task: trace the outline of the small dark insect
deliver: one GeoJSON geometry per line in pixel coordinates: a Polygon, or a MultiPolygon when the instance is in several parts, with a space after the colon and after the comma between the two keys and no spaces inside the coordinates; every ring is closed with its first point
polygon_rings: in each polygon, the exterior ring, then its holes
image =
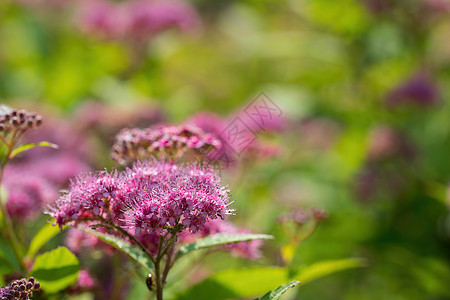
{"type": "Polygon", "coordinates": [[[146,284],[149,290],[152,291],[153,285],[152,274],[148,274],[147,278],[146,279],[146,284]]]}

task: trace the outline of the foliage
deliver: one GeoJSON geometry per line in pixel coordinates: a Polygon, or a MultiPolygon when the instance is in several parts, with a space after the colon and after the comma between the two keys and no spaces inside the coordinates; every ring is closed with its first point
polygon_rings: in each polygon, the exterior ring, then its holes
{"type": "MultiPolygon", "coordinates": [[[[57,197],[57,191],[69,187],[70,179],[81,172],[118,168],[109,151],[116,134],[126,132],[117,147],[125,157],[137,143],[127,140],[135,127],[144,128],[164,123],[178,126],[193,122],[225,145],[220,154],[232,159],[222,166],[222,156],[193,144],[186,160],[205,154],[201,163],[210,162],[230,189],[233,213],[227,220],[234,233],[223,236],[218,228],[166,240],[167,247],[161,267],[169,266],[164,291],[166,299],[209,299],[275,297],[285,291],[284,299],[437,299],[449,297],[450,267],[448,257],[450,247],[449,210],[450,88],[449,5],[444,0],[399,1],[377,0],[259,0],[233,1],[179,0],[193,7],[185,11],[188,18],[167,30],[155,30],[151,19],[132,27],[132,18],[111,24],[108,20],[115,10],[100,10],[95,16],[106,22],[90,22],[81,6],[103,1],[10,0],[0,1],[0,100],[11,107],[29,109],[43,115],[43,126],[14,136],[4,128],[14,125],[11,119],[0,118],[1,149],[0,282],[2,286],[21,276],[33,275],[42,282],[42,298],[52,299],[86,297],[108,299],[115,295],[127,299],[154,297],[155,279],[148,289],[148,274],[155,276],[155,264],[136,242],[113,230],[86,229],[77,235],[59,228],[42,213],[57,197]],[[272,111],[259,107],[259,113],[278,112],[285,123],[267,129],[255,120],[262,116],[248,111],[263,92],[276,107],[272,111]],[[242,121],[256,144],[238,151],[225,135],[235,120],[242,121]],[[78,270],[89,270],[94,288],[78,281],[78,270]],[[328,217],[315,216],[313,212],[319,206],[328,217]],[[248,244],[259,250],[248,256],[248,244]]],[[[173,151],[172,159],[187,154],[165,141],[163,133],[159,142],[173,151]]],[[[119,10],[137,0],[104,0],[119,10]]],[[[143,157],[164,151],[157,147],[152,153],[135,152],[143,157]]],[[[145,14],[143,7],[135,11],[145,14]]]]}

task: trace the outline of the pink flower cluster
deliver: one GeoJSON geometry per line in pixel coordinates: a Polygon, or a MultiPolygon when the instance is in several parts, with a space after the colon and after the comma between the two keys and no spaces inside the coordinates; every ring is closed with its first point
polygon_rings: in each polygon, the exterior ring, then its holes
{"type": "MultiPolygon", "coordinates": [[[[233,118],[226,118],[210,113],[199,113],[188,120],[186,123],[200,128],[205,132],[209,134],[220,142],[221,146],[208,153],[207,159],[211,161],[221,162],[228,166],[232,165],[238,159],[233,149],[234,145],[230,144],[225,137],[225,132],[228,126],[233,122],[233,118]]],[[[260,139],[256,139],[248,145],[238,156],[243,160],[249,160],[251,161],[264,159],[277,156],[281,152],[281,148],[276,145],[262,141],[260,139]]],[[[285,126],[285,120],[278,117],[277,119],[266,124],[265,130],[269,132],[281,131],[285,126]]],[[[264,131],[253,121],[250,121],[248,116],[245,113],[241,112],[234,115],[245,121],[245,123],[252,132],[256,133],[264,131]]]]}
{"type": "Polygon", "coordinates": [[[226,214],[230,214],[229,203],[229,191],[222,186],[220,178],[211,168],[194,165],[179,166],[174,164],[151,161],[137,164],[131,169],[127,170],[126,192],[122,196],[125,202],[131,209],[125,212],[127,216],[126,223],[138,234],[142,231],[149,233],[163,234],[174,230],[178,232],[186,228],[192,233],[203,230],[207,221],[219,218],[224,219],[226,214]]]}
{"type": "Polygon", "coordinates": [[[385,125],[376,127],[370,132],[368,142],[368,160],[371,162],[377,162],[396,157],[406,161],[411,161],[415,158],[416,150],[409,139],[395,128],[385,125]]]}
{"type": "Polygon", "coordinates": [[[116,141],[112,148],[112,158],[117,162],[121,164],[127,164],[134,161],[148,159],[152,157],[174,160],[188,154],[200,156],[212,149],[221,148],[221,142],[210,134],[207,134],[197,127],[190,125],[171,126],[161,125],[157,125],[144,129],[133,128],[131,129],[123,129],[116,137],[116,141]]]}
{"type": "Polygon", "coordinates": [[[78,279],[76,285],[82,290],[89,290],[94,288],[96,283],[94,278],[92,276],[88,270],[82,269],[84,270],[80,270],[79,273],[78,279]]]}
{"type": "Polygon", "coordinates": [[[89,270],[83,269],[78,272],[78,279],[76,283],[69,287],[70,288],[66,291],[71,295],[76,295],[84,293],[84,292],[93,290],[97,287],[98,283],[96,279],[92,276],[89,270]]]}
{"type": "Polygon", "coordinates": [[[151,38],[156,34],[170,27],[176,27],[182,30],[187,30],[197,26],[198,22],[198,17],[195,11],[187,2],[174,0],[133,0],[120,3],[106,0],[82,1],[78,21],[82,30],[91,35],[102,38],[113,39],[131,39],[139,41],[145,41],[151,38]]]}
{"type": "Polygon", "coordinates": [[[35,216],[45,204],[54,199],[57,195],[53,185],[47,180],[41,176],[37,175],[22,167],[13,165],[7,167],[5,171],[3,184],[7,192],[7,201],[6,206],[9,214],[16,219],[23,220],[35,216]]]}
{"type": "Polygon", "coordinates": [[[121,210],[116,207],[117,203],[117,196],[116,191],[119,185],[119,175],[115,172],[110,173],[104,172],[81,174],[71,181],[69,192],[64,190],[60,196],[54,204],[49,206],[46,213],[55,218],[58,225],[61,227],[65,224],[72,221],[88,221],[101,219],[108,220],[119,217],[111,213],[121,210]]]}
{"type": "Polygon", "coordinates": [[[228,208],[229,202],[229,191],[222,186],[220,178],[212,168],[195,165],[178,165],[153,160],[136,164],[132,168],[122,172],[103,172],[83,174],[75,178],[71,183],[69,191],[63,192],[57,201],[45,212],[56,219],[56,223],[61,226],[70,222],[76,223],[96,221],[112,223],[138,235],[155,233],[161,235],[169,232],[175,234],[187,228],[193,233],[203,229],[207,221],[223,217],[232,211],[228,208]]]}

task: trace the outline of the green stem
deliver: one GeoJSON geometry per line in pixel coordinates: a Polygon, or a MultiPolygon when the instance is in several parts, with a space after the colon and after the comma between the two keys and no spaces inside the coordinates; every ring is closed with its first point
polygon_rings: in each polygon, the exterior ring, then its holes
{"type": "Polygon", "coordinates": [[[153,263],[155,268],[155,274],[156,294],[157,300],[163,300],[163,287],[169,271],[173,263],[171,258],[173,255],[174,247],[176,239],[176,235],[172,235],[167,244],[164,247],[164,242],[167,237],[169,232],[165,235],[160,237],[157,255],[155,259],[141,243],[137,239],[122,228],[113,224],[110,224],[105,220],[101,218],[99,220],[101,223],[89,226],[93,228],[98,227],[104,227],[104,228],[120,232],[123,235],[128,237],[134,242],[146,253],[153,263]],[[161,261],[167,253],[166,265],[162,273],[161,266],[161,261]]]}
{"type": "Polygon", "coordinates": [[[158,252],[156,261],[155,266],[155,274],[156,292],[157,300],[163,300],[163,287],[161,279],[161,275],[160,264],[162,257],[164,238],[162,235],[160,238],[158,252]]]}
{"type": "MultiPolygon", "coordinates": [[[[3,205],[2,193],[0,193],[0,206],[1,212],[3,216],[3,221],[7,231],[11,244],[13,251],[20,266],[23,271],[25,270],[25,267],[23,259],[24,255],[14,229],[12,220],[4,204],[3,205]]],[[[13,149],[14,142],[12,140],[10,144],[4,143],[8,150],[7,151],[6,156],[4,160],[1,164],[0,171],[0,187],[2,186],[4,170],[6,165],[9,161],[9,157],[13,149]]]]}
{"type": "Polygon", "coordinates": [[[168,253],[166,263],[162,276],[162,280],[161,280],[163,285],[165,284],[168,273],[173,264],[172,259],[174,254],[174,250],[175,240],[173,239],[171,239],[167,248],[168,250],[169,248],[168,253]]]}

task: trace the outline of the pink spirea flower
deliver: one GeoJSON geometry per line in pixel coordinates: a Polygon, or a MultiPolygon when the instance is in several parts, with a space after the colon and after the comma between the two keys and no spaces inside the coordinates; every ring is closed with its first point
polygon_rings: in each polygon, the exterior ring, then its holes
{"type": "Polygon", "coordinates": [[[68,191],[63,192],[57,201],[47,209],[46,213],[56,219],[56,223],[61,226],[70,222],[109,221],[127,230],[133,231],[137,235],[144,233],[161,235],[167,232],[176,233],[187,228],[193,233],[203,229],[206,222],[213,219],[222,218],[232,211],[228,208],[229,192],[221,184],[220,178],[212,168],[193,164],[179,165],[152,160],[137,163],[131,168],[123,172],[115,172],[109,173],[105,171],[80,175],[73,180],[68,191]]]}
{"type": "Polygon", "coordinates": [[[171,0],[158,1],[152,0],[137,0],[128,2],[126,7],[127,27],[127,32],[128,36],[138,40],[150,37],[170,27],[177,27],[181,30],[188,30],[197,26],[198,18],[196,13],[190,5],[186,2],[171,0]]]}
{"type": "Polygon", "coordinates": [[[225,129],[227,125],[227,120],[215,114],[207,112],[203,112],[195,115],[190,118],[186,123],[191,124],[201,129],[205,132],[217,137],[221,135],[225,129]]]}
{"type": "Polygon", "coordinates": [[[21,167],[29,173],[40,176],[57,185],[55,190],[69,183],[69,179],[80,173],[89,171],[90,167],[86,159],[92,150],[84,135],[74,128],[74,123],[65,120],[46,117],[46,121],[39,130],[28,132],[24,138],[24,142],[29,143],[37,143],[42,141],[46,141],[58,145],[58,149],[43,147],[38,147],[20,154],[17,163],[15,160],[14,164],[21,167]]]}
{"type": "Polygon", "coordinates": [[[50,201],[56,198],[57,194],[54,186],[46,179],[31,172],[24,166],[16,166],[10,165],[5,170],[3,183],[8,195],[7,200],[6,207],[10,215],[19,220],[24,220],[34,216],[39,213],[44,205],[50,201]]]}
{"type": "Polygon", "coordinates": [[[165,114],[160,107],[153,105],[145,104],[128,106],[116,105],[111,105],[111,103],[106,103],[90,100],[85,102],[75,111],[74,122],[80,126],[82,131],[88,131],[85,133],[91,133],[95,131],[97,135],[101,134],[107,138],[116,133],[121,129],[125,127],[134,127],[145,128],[165,120],[165,114]]]}
{"type": "Polygon", "coordinates": [[[242,156],[244,160],[251,161],[258,160],[262,160],[275,157],[280,155],[281,151],[281,146],[278,145],[273,143],[263,142],[259,142],[257,143],[253,143],[248,146],[244,151],[242,156]]]}
{"type": "Polygon", "coordinates": [[[373,129],[370,133],[368,139],[368,161],[380,161],[384,159],[394,158],[396,157],[406,161],[411,161],[415,156],[416,150],[412,144],[405,135],[398,131],[394,128],[387,126],[378,126],[373,129]]]}
{"type": "Polygon", "coordinates": [[[218,115],[211,113],[206,112],[202,112],[195,115],[186,121],[186,124],[191,124],[199,128],[205,132],[211,135],[220,142],[221,146],[208,153],[205,157],[210,161],[225,162],[224,164],[228,166],[235,162],[235,156],[234,152],[227,142],[223,137],[223,133],[228,125],[228,121],[224,118],[218,115]]]}
{"type": "Polygon", "coordinates": [[[83,248],[94,248],[96,244],[97,246],[98,240],[96,236],[88,234],[82,231],[75,228],[70,228],[67,232],[66,239],[65,243],[70,250],[75,253],[80,253],[83,248]]]}
{"type": "Polygon", "coordinates": [[[126,27],[126,22],[122,11],[122,7],[109,1],[103,0],[95,0],[91,1],[81,2],[80,13],[79,11],[78,21],[82,31],[93,36],[104,39],[119,38],[124,34],[126,27]]]}
{"type": "Polygon", "coordinates": [[[133,161],[147,159],[154,157],[166,159],[177,159],[189,153],[202,156],[201,155],[212,149],[221,147],[221,142],[212,135],[203,132],[200,128],[190,125],[171,126],[158,124],[145,129],[131,128],[133,129],[124,129],[116,136],[115,143],[112,148],[112,158],[117,162],[123,164],[127,164],[133,161]]]}
{"type": "Polygon", "coordinates": [[[142,231],[150,233],[164,234],[168,231],[180,231],[186,227],[192,233],[202,230],[208,221],[218,218],[223,218],[232,211],[228,208],[230,193],[221,184],[221,180],[217,173],[209,167],[203,167],[195,164],[177,165],[154,160],[135,164],[133,168],[126,171],[127,179],[124,185],[126,189],[122,196],[124,201],[131,209],[125,212],[127,216],[127,224],[138,234],[142,231]]]}
{"type": "Polygon", "coordinates": [[[104,171],[102,172],[81,174],[71,181],[69,190],[63,192],[54,204],[49,206],[45,212],[55,218],[57,223],[60,227],[68,222],[87,221],[101,219],[109,220],[112,218],[118,218],[117,214],[121,209],[115,206],[119,204],[116,200],[116,193],[120,183],[118,174],[115,172],[109,173],[104,171]]]}
{"type": "Polygon", "coordinates": [[[194,9],[186,2],[171,0],[135,0],[118,3],[102,0],[80,2],[81,6],[78,21],[82,30],[86,33],[97,37],[109,39],[131,39],[137,41],[147,41],[160,32],[171,27],[176,27],[182,30],[188,30],[197,26],[199,22],[198,17],[194,9]]]}
{"type": "Polygon", "coordinates": [[[93,277],[91,275],[88,270],[80,270],[78,275],[78,279],[76,284],[83,290],[89,290],[95,287],[95,281],[93,277]]]}
{"type": "MultiPolygon", "coordinates": [[[[211,161],[220,163],[226,167],[234,166],[238,158],[235,152],[237,146],[239,142],[236,138],[235,143],[231,143],[227,136],[229,136],[226,132],[229,125],[233,122],[232,118],[228,120],[212,113],[200,113],[190,118],[185,124],[193,124],[212,136],[220,142],[221,146],[207,153],[206,158],[211,161]]],[[[274,144],[266,143],[258,139],[255,139],[240,151],[239,156],[241,160],[255,161],[277,156],[281,152],[281,148],[274,144]]],[[[266,122],[263,130],[253,121],[246,115],[245,120],[247,126],[252,122],[252,126],[251,130],[258,131],[281,131],[285,125],[285,120],[278,117],[270,122],[266,122]]],[[[244,111],[237,115],[243,120],[244,111]]]]}
{"type": "MultiPolygon", "coordinates": [[[[286,128],[287,124],[286,119],[281,116],[274,114],[272,115],[262,110],[260,111],[257,110],[258,108],[256,104],[253,104],[249,107],[256,111],[239,111],[233,116],[236,118],[240,118],[247,128],[256,133],[261,132],[271,132],[273,133],[278,132],[282,132],[286,128]]],[[[231,117],[229,122],[234,119],[235,118],[231,117]]]]}
{"type": "Polygon", "coordinates": [[[311,148],[314,150],[326,150],[331,148],[335,143],[338,138],[341,131],[341,128],[338,122],[334,121],[334,120],[322,117],[308,117],[301,120],[297,125],[298,131],[297,131],[300,135],[300,140],[307,148],[311,148]]]}
{"type": "MultiPolygon", "coordinates": [[[[35,159],[30,159],[23,162],[14,163],[13,166],[26,171],[28,174],[32,174],[56,185],[53,189],[55,194],[59,188],[67,184],[71,178],[82,172],[86,172],[90,170],[90,168],[86,162],[84,162],[76,156],[69,153],[56,153],[53,155],[36,156],[35,159]]],[[[53,197],[53,199],[57,197],[53,197]]]]}
{"type": "Polygon", "coordinates": [[[449,13],[450,11],[450,2],[447,0],[424,0],[424,5],[426,8],[435,12],[444,13],[449,13]]]}

